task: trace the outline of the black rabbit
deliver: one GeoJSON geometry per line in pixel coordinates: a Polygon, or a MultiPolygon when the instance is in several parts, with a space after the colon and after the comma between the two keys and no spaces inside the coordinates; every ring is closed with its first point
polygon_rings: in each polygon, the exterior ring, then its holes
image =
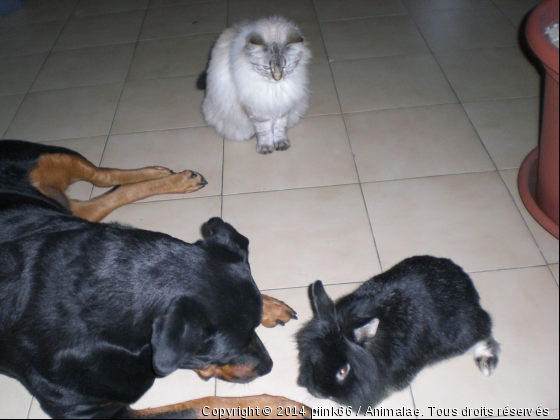
{"type": "Polygon", "coordinates": [[[320,280],[310,287],[310,297],[315,317],[303,327],[297,336],[300,364],[299,385],[307,388],[313,396],[327,398],[356,409],[361,406],[375,406],[392,393],[407,387],[420,370],[426,366],[472,350],[478,367],[485,376],[490,375],[497,366],[500,347],[492,336],[492,323],[489,314],[480,307],[478,294],[469,276],[458,266],[449,260],[424,256],[407,259],[386,272],[371,279],[353,293],[342,298],[335,303],[329,298],[320,280]]]}

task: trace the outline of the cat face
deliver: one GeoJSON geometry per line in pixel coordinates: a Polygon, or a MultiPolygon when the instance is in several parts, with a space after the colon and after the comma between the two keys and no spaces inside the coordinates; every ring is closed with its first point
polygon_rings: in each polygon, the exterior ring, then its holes
{"type": "Polygon", "coordinates": [[[257,33],[253,33],[248,36],[245,50],[250,59],[254,70],[264,78],[275,82],[279,82],[295,71],[305,51],[304,39],[298,31],[292,30],[283,40],[277,41],[268,41],[261,35],[257,33]]]}

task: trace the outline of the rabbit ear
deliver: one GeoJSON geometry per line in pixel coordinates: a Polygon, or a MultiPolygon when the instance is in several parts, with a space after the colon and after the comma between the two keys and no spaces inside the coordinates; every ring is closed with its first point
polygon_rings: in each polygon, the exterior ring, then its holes
{"type": "Polygon", "coordinates": [[[326,291],[321,281],[318,281],[310,286],[310,297],[314,313],[319,319],[323,319],[325,320],[333,318],[336,316],[336,309],[334,303],[331,298],[327,295],[326,291]]]}
{"type": "Polygon", "coordinates": [[[371,321],[365,325],[361,327],[354,330],[354,336],[357,343],[362,343],[369,339],[372,339],[376,334],[380,323],[379,319],[376,318],[371,321]]]}

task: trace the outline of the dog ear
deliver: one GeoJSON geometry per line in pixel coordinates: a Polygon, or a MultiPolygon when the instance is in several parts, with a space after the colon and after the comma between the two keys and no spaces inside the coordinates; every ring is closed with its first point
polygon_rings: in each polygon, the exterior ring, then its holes
{"type": "MultiPolygon", "coordinates": [[[[209,220],[206,225],[209,235],[207,238],[208,243],[216,245],[219,250],[228,250],[230,255],[236,256],[244,261],[248,261],[249,245],[249,240],[229,224],[223,221],[221,218],[216,217],[209,220]]],[[[222,256],[226,258],[227,254],[222,256]]]]}
{"type": "Polygon", "coordinates": [[[336,310],[335,305],[333,301],[328,295],[321,281],[318,281],[310,286],[310,297],[314,314],[320,319],[324,320],[328,320],[332,319],[336,317],[336,310]]]}
{"type": "Polygon", "coordinates": [[[380,322],[378,318],[376,318],[361,327],[354,330],[354,337],[357,343],[361,344],[368,340],[372,339],[376,335],[380,322]]]}
{"type": "Polygon", "coordinates": [[[153,323],[151,343],[153,354],[152,360],[154,371],[160,376],[166,376],[180,368],[186,358],[193,356],[202,345],[207,323],[203,316],[200,308],[185,296],[174,300],[164,313],[156,317],[153,323]]]}

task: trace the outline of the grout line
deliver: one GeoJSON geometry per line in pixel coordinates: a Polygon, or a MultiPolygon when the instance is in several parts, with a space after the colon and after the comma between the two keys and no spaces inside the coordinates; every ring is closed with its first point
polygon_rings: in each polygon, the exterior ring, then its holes
{"type": "MultiPolygon", "coordinates": [[[[521,267],[510,267],[506,268],[492,269],[476,271],[465,271],[469,276],[479,274],[502,272],[524,270],[529,269],[551,267],[547,263],[542,265],[529,266],[521,267]]],[[[332,283],[324,282],[325,287],[344,286],[354,285],[359,287],[368,281],[372,278],[382,273],[379,273],[365,280],[361,281],[356,281],[340,283],[332,283]]],[[[294,286],[282,288],[264,288],[258,289],[262,292],[267,292],[282,291],[304,289],[306,289],[310,286],[306,285],[300,286],[294,286]]]]}
{"type": "MultiPolygon", "coordinates": [[[[366,215],[370,228],[371,235],[377,256],[377,259],[381,270],[383,273],[383,267],[379,249],[375,235],[365,196],[362,185],[359,169],[356,160],[356,156],[354,152],[347,125],[344,113],[342,113],[342,118],[347,139],[354,162],[356,174],[358,179],[361,194],[366,215]]],[[[337,84],[334,75],[323,35],[323,28],[319,22],[319,25],[321,36],[327,57],[329,60],[329,68],[335,89],[338,102],[341,112],[343,111],[337,84]]],[[[311,2],[317,19],[318,22],[317,10],[315,6],[315,2],[311,2]]]]}
{"type": "Polygon", "coordinates": [[[496,272],[500,272],[518,270],[522,270],[536,268],[543,268],[548,266],[548,264],[544,263],[545,264],[537,265],[523,266],[517,267],[513,267],[503,268],[493,269],[474,271],[466,271],[466,273],[470,275],[496,272]]]}
{"type": "Polygon", "coordinates": [[[31,413],[32,408],[35,398],[33,395],[29,404],[28,413],[27,411],[26,419],[30,419],[31,413]]]}
{"type": "MultiPolygon", "coordinates": [[[[103,160],[108,144],[111,133],[119,108],[126,85],[128,77],[130,73],[138,47],[140,36],[148,13],[150,1],[147,8],[144,11],[144,16],[138,32],[137,38],[135,44],[134,51],[131,57],[128,70],[126,76],[123,81],[121,91],[115,107],[114,115],[108,130],[106,143],[102,154],[100,164],[103,160]]],[[[92,194],[93,196],[93,189],[92,194]]]]}
{"type": "MultiPolygon", "coordinates": [[[[544,253],[529,226],[517,204],[502,175],[499,168],[489,150],[488,149],[474,123],[468,113],[463,102],[461,100],[451,82],[442,67],[436,55],[428,44],[419,28],[414,20],[414,22],[420,32],[439,67],[447,80],[457,99],[460,105],[477,135],[481,144],[495,168],[507,192],[510,196],[514,205],[521,217],[541,255],[546,263],[546,259],[544,253]]],[[[499,47],[504,49],[506,48],[510,49],[513,47],[499,47]]],[[[519,50],[520,46],[514,47],[519,50]]],[[[493,99],[496,100],[506,100],[505,99],[493,99]]],[[[515,99],[513,98],[506,98],[508,99],[515,99]]]]}
{"type": "Polygon", "coordinates": [[[321,24],[325,23],[342,22],[351,22],[353,21],[362,20],[380,18],[388,17],[403,16],[409,16],[409,12],[404,12],[400,13],[390,13],[377,15],[373,15],[354,17],[345,18],[341,19],[319,20],[317,16],[317,20],[320,25],[321,24]]]}
{"type": "MultiPolygon", "coordinates": [[[[503,185],[510,197],[521,218],[532,238],[534,243],[537,247],[545,263],[547,261],[543,251],[523,215],[505,181],[496,162],[488,149],[475,125],[467,111],[464,105],[444,70],[443,69],[436,55],[432,50],[430,46],[425,39],[424,36],[415,21],[414,22],[423,37],[440,69],[447,80],[457,99],[463,111],[467,117],[481,144],[495,168],[501,180],[503,185]]],[[[504,49],[506,48],[510,49],[513,47],[499,47],[504,49]]],[[[516,50],[520,50],[520,46],[516,46],[516,50]]]]}
{"type": "MultiPolygon", "coordinates": [[[[408,386],[410,394],[412,401],[414,410],[416,411],[418,408],[418,407],[415,400],[413,391],[412,387],[412,383],[408,386]]],[[[416,416],[416,420],[417,419],[420,417],[416,416]]]]}
{"type": "MultiPolygon", "coordinates": [[[[546,257],[535,235],[531,229],[528,222],[525,218],[521,209],[518,205],[513,194],[510,190],[500,170],[498,170],[498,173],[515,207],[523,222],[528,230],[542,257],[545,263],[548,264],[546,257]]],[[[517,169],[518,173],[519,175],[519,169],[517,169]]]]}
{"type": "Polygon", "coordinates": [[[554,281],[554,282],[559,289],[560,287],[559,280],[560,282],[560,280],[556,278],[555,274],[552,269],[552,265],[558,264],[554,263],[552,264],[547,264],[548,267],[554,281]]]}
{"type": "MultiPolygon", "coordinates": [[[[69,16],[65,21],[65,22],[52,45],[51,49],[47,52],[39,53],[36,54],[47,54],[45,59],[30,85],[22,100],[11,119],[6,129],[2,135],[3,139],[5,135],[8,132],[14,121],[14,120],[21,109],[27,97],[30,93],[32,88],[36,81],[40,73],[43,69],[50,56],[54,49],[58,41],[66,28],[67,25],[78,4],[77,0],[76,1],[73,8],[69,16]]],[[[62,21],[62,19],[58,19],[50,22],[62,21]]],[[[29,55],[37,55],[35,54],[26,54],[29,55]]],[[[10,56],[5,58],[11,58],[10,56]]]]}
{"type": "MultiPolygon", "coordinates": [[[[454,102],[445,102],[432,104],[422,105],[417,105],[405,106],[389,108],[382,108],[366,110],[341,112],[344,115],[348,115],[369,113],[387,111],[404,110],[408,109],[421,108],[433,107],[449,105],[470,104],[484,103],[502,101],[509,101],[536,98],[540,97],[537,95],[530,96],[524,96],[514,97],[500,98],[484,99],[475,101],[461,102],[462,101],[454,102]]],[[[326,114],[324,115],[314,115],[306,117],[307,118],[334,115],[341,115],[339,114],[326,114]]]]}

